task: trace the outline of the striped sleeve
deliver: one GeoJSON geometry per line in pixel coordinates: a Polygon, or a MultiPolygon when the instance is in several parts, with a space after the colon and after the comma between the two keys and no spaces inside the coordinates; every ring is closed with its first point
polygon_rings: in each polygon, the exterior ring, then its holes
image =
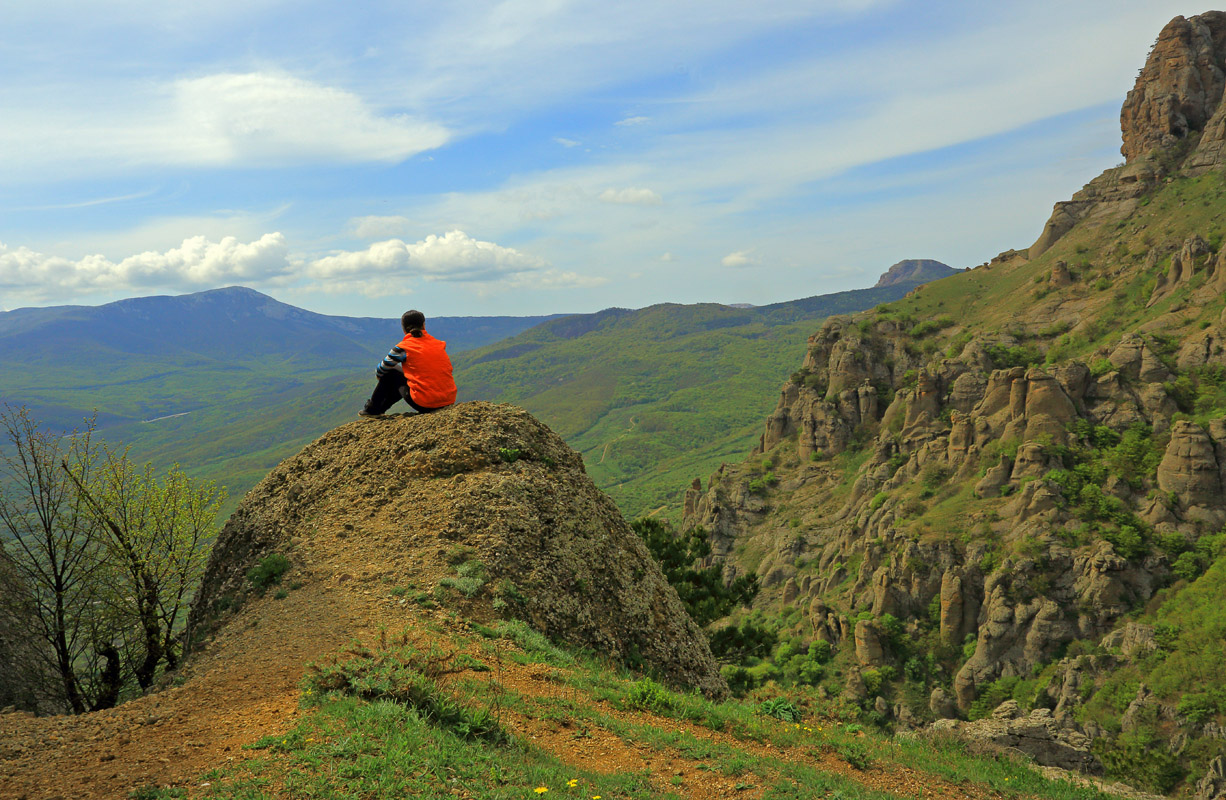
{"type": "Polygon", "coordinates": [[[376,374],[380,377],[402,365],[406,359],[406,351],[402,349],[399,345],[395,345],[383,359],[377,368],[376,374]]]}

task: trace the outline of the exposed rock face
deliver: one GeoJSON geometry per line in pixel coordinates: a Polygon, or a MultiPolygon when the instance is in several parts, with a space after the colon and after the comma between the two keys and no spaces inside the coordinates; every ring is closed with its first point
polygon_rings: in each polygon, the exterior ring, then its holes
{"type": "Polygon", "coordinates": [[[1087,184],[1069,200],[1057,202],[1038,239],[1028,250],[1028,257],[1033,259],[1045,252],[1057,241],[1082,220],[1113,220],[1125,217],[1137,208],[1140,198],[1154,187],[1162,175],[1158,168],[1144,160],[1108,170],[1087,184]]]}
{"type": "Polygon", "coordinates": [[[727,692],[702,631],[693,623],[642,542],[609,499],[586,476],[580,457],[550,430],[517,407],[467,402],[437,413],[360,421],[337,428],[281,463],[249,493],[219,535],[189,623],[199,633],[219,618],[222,598],[242,595],[247,570],[268,552],[289,552],[295,537],[309,539],[318,527],[347,525],[371,541],[372,559],[411,551],[420,576],[456,574],[448,553],[459,549],[484,566],[487,581],[466,605],[468,613],[489,618],[495,588],[509,581],[516,587],[506,613],[522,618],[551,637],[623,658],[636,653],[674,685],[693,686],[714,697],[727,692]]]}
{"type": "MultiPolygon", "coordinates": [[[[814,637],[831,643],[848,682],[844,696],[904,724],[969,714],[992,682],[1016,680],[1039,711],[1025,718],[1006,707],[998,719],[979,724],[983,738],[1023,750],[1043,763],[1097,772],[1085,736],[1118,736],[1117,716],[1094,721],[1083,703],[1128,664],[1151,670],[1143,656],[1168,643],[1162,628],[1127,620],[1131,614],[1153,614],[1158,591],[1195,571],[1184,551],[1226,524],[1226,426],[1216,394],[1226,362],[1226,253],[1216,221],[1192,235],[1214,206],[1217,178],[1186,183],[1211,194],[1188,196],[1179,180],[1226,126],[1222,92],[1226,13],[1172,22],[1124,112],[1127,146],[1138,148],[1128,163],[1099,177],[1057,210],[1028,256],[1011,252],[945,284],[952,290],[862,315],[829,319],[810,339],[802,370],[782,392],[761,439],[779,474],[779,486],[757,494],[746,491],[755,467],[723,466],[688,504],[684,524],[715,530],[728,577],[754,570],[763,580],[757,608],[809,607],[814,637]],[[945,659],[927,683],[929,706],[897,702],[900,680],[887,681],[888,716],[875,701],[868,667],[890,667],[914,680],[920,668],[877,638],[871,617],[889,613],[904,623],[925,655],[945,659]],[[1077,224],[1074,270],[1055,253],[1029,263],[1077,224]],[[944,314],[947,327],[935,335],[911,316],[944,314]],[[1161,183],[1176,184],[1138,214],[1142,198],[1161,183]],[[1168,147],[1184,139],[1186,146],[1148,156],[1145,148],[1168,147]],[[1156,285],[1150,298],[1139,294],[1151,277],[1156,285]]],[[[1162,697],[1138,693],[1124,716],[1125,730],[1158,721],[1182,737],[1173,747],[1220,735],[1220,724],[1182,718],[1168,688],[1162,697]]]]}
{"type": "MultiPolygon", "coordinates": [[[[805,465],[786,483],[790,508],[826,502],[824,459],[856,445],[866,459],[837,506],[827,506],[802,537],[777,537],[770,501],[748,489],[750,475],[733,467],[713,474],[704,493],[691,486],[683,525],[703,525],[712,535],[713,551],[731,577],[754,568],[764,587],[759,601],[809,607],[815,636],[836,644],[853,638],[857,663],[867,666],[888,658],[867,622],[850,631],[838,623],[864,609],[905,619],[935,612],[942,643],[960,648],[973,636],[974,651],[954,675],[952,701],[966,711],[985,685],[1001,677],[1029,675],[1073,640],[1104,637],[1120,617],[1152,596],[1170,571],[1163,555],[1127,558],[1101,537],[1070,545],[1065,538],[1081,521],[1050,472],[1064,468],[1059,449],[1081,446],[1072,433],[1076,422],[1107,426],[1120,433],[1140,422],[1162,435],[1177,408],[1163,385],[1174,377],[1149,337],[1127,334],[1108,355],[1114,369],[1096,379],[1085,364],[1074,361],[1051,367],[993,369],[985,344],[973,339],[956,359],[944,359],[921,370],[902,330],[887,318],[859,324],[848,318],[832,318],[810,339],[802,383],[787,384],[763,434],[764,449],[805,465]],[[945,480],[973,486],[979,498],[1008,495],[993,519],[965,519],[961,529],[981,532],[962,539],[914,536],[904,524],[917,482],[945,480]],[[998,547],[1006,552],[1026,542],[1027,555],[1011,554],[981,570],[984,554],[998,547]],[[741,565],[734,554],[746,545],[763,556],[752,565],[741,565]],[[796,565],[802,555],[814,573],[805,576],[796,565]],[[907,372],[915,376],[912,388],[900,385],[907,372]]],[[[1108,479],[1101,488],[1160,532],[1195,536],[1226,522],[1226,421],[1209,430],[1181,421],[1171,432],[1158,474],[1136,488],[1119,479],[1108,479]],[[1159,500],[1171,491],[1184,500],[1175,507],[1159,500]]]]}
{"type": "Polygon", "coordinates": [[[1139,199],[1165,176],[1167,167],[1150,156],[1155,150],[1171,147],[1194,135],[1199,137],[1193,150],[1184,157],[1182,168],[1191,175],[1226,165],[1226,104],[1221,103],[1226,77],[1226,13],[1213,11],[1189,18],[1175,17],[1162,31],[1121,110],[1122,149],[1126,165],[1107,170],[1068,200],[1057,203],[1039,238],[1028,250],[1029,259],[1037,258],[1081,221],[1114,221],[1126,217],[1138,207],[1139,199]]]}
{"type": "Polygon", "coordinates": [[[1221,505],[1223,494],[1223,476],[1216,457],[1215,443],[1204,429],[1189,420],[1176,421],[1171,431],[1171,437],[1158,469],[1157,480],[1160,491],[1177,494],[1186,505],[1215,507],[1221,505]]]}
{"type": "Polygon", "coordinates": [[[1158,148],[1171,146],[1195,132],[1204,130],[1218,109],[1226,82],[1226,13],[1209,12],[1189,19],[1177,16],[1163,28],[1121,111],[1123,139],[1122,154],[1130,162],[1158,148]]]}
{"type": "Polygon", "coordinates": [[[895,285],[903,283],[913,283],[928,282],[954,274],[958,271],[941,262],[930,259],[909,259],[898,262],[890,267],[885,273],[881,275],[875,287],[882,287],[895,285]]]}
{"type": "Polygon", "coordinates": [[[1039,764],[1092,774],[1102,774],[1102,765],[1090,751],[1090,739],[1075,729],[1061,725],[1047,708],[1036,709],[1026,716],[1021,713],[1016,702],[1011,700],[998,707],[991,717],[973,722],[965,722],[949,719],[938,720],[931,728],[935,731],[947,731],[973,741],[987,742],[1003,748],[1019,751],[1034,759],[1039,764]]]}
{"type": "Polygon", "coordinates": [[[884,652],[878,632],[873,624],[868,621],[862,620],[856,623],[855,634],[855,646],[857,658],[862,665],[869,666],[876,665],[883,662],[884,652]]]}
{"type": "Polygon", "coordinates": [[[1196,800],[1221,800],[1226,797],[1226,758],[1219,755],[1211,761],[1205,775],[1197,784],[1196,800]]]}

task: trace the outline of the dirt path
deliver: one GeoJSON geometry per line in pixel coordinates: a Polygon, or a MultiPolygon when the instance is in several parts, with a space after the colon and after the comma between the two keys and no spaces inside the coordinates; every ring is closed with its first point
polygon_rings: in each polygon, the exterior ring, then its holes
{"type": "MultiPolygon", "coordinates": [[[[442,611],[425,611],[394,597],[378,541],[323,535],[296,550],[297,567],[288,577],[303,584],[282,600],[271,596],[250,601],[192,661],[180,685],[106,711],[75,717],[37,718],[18,713],[0,714],[0,799],[47,800],[59,798],[124,798],[134,789],[149,786],[198,787],[202,773],[249,758],[242,746],[289,729],[300,717],[298,685],[305,665],[358,640],[372,644],[383,632],[406,632],[421,645],[455,646],[447,631],[458,624],[442,611]]],[[[659,788],[691,799],[723,796],[758,797],[768,788],[754,772],[727,775],[674,749],[627,740],[605,728],[528,714],[506,714],[506,726],[570,765],[601,772],[650,770],[659,788]]],[[[991,792],[951,784],[897,765],[880,765],[861,772],[816,746],[785,749],[749,742],[670,719],[617,710],[560,684],[553,668],[504,661],[498,673],[468,673],[467,679],[496,680],[525,697],[539,700],[570,699],[623,723],[691,733],[694,737],[781,762],[802,762],[873,788],[921,798],[990,798],[991,792]]],[[[439,576],[418,576],[424,586],[439,576]]]]}

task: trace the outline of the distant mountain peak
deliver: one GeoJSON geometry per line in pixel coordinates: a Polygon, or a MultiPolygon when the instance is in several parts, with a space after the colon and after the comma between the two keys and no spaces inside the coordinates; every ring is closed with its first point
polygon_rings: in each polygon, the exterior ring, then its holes
{"type": "Polygon", "coordinates": [[[877,288],[912,282],[927,282],[939,279],[954,274],[959,271],[941,262],[930,259],[906,259],[898,262],[890,267],[879,279],[874,288],[877,288]]]}

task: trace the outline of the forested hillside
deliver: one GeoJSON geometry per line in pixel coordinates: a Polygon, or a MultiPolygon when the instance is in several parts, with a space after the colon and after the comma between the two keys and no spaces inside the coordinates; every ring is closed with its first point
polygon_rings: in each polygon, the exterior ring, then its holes
{"type": "MultiPolygon", "coordinates": [[[[655,513],[675,518],[683,481],[690,475],[742,457],[758,439],[758,422],[773,401],[761,390],[786,376],[803,350],[806,335],[815,321],[901,297],[920,283],[905,280],[886,287],[837,293],[759,307],[663,304],[638,310],[616,309],[555,320],[500,343],[466,353],[455,361],[462,399],[494,399],[519,405],[539,416],[583,454],[587,470],[629,518],[655,513]]],[[[928,262],[931,276],[954,272],[938,262],[928,262]]]]}

